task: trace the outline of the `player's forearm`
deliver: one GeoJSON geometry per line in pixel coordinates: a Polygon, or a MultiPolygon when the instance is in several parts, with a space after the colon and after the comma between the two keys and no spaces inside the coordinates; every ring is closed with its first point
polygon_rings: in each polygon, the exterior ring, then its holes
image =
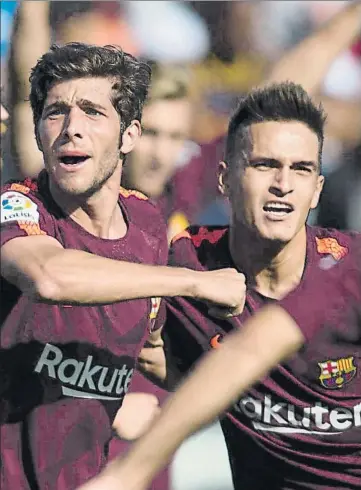
{"type": "Polygon", "coordinates": [[[109,259],[81,251],[66,249],[55,255],[43,264],[44,289],[39,294],[49,301],[89,305],[96,304],[109,304],[120,301],[151,297],[176,296],[193,296],[199,273],[187,269],[139,264],[109,259]]]}
{"type": "Polygon", "coordinates": [[[309,93],[313,94],[317,92],[331,64],[339,54],[350,47],[360,33],[361,19],[361,2],[358,1],[348,6],[323,27],[307,38],[289,52],[274,66],[266,80],[267,83],[291,80],[302,85],[309,93]]]}
{"type": "Polygon", "coordinates": [[[206,356],[193,373],[181,386],[179,390],[169,399],[153,427],[133,448],[126,459],[118,464],[121,477],[131,478],[132,471],[137,471],[140,467],[145,483],[149,482],[166,463],[177,448],[190,434],[208,424],[223,412],[254,383],[260,379],[275,365],[298,349],[303,342],[303,338],[297,326],[288,314],[279,307],[270,306],[249,321],[243,330],[229,336],[219,349],[206,356]]]}

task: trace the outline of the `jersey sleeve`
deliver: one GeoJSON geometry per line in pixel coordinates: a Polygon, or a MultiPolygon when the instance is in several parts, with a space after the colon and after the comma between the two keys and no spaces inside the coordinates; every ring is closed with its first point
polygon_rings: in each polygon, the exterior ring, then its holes
{"type": "Polygon", "coordinates": [[[328,269],[317,268],[309,279],[301,282],[300,286],[278,303],[296,321],[307,342],[324,325],[328,322],[333,323],[343,314],[354,311],[361,312],[361,240],[359,236],[354,241],[352,248],[348,255],[328,269]]]}
{"type": "Polygon", "coordinates": [[[168,261],[168,265],[174,267],[182,267],[194,270],[204,270],[199,260],[197,252],[193,242],[191,238],[190,228],[181,232],[174,237],[171,242],[169,253],[168,261]]]}
{"type": "Polygon", "coordinates": [[[35,235],[44,235],[55,236],[54,224],[50,214],[46,209],[43,202],[39,196],[27,186],[17,183],[13,183],[5,186],[1,189],[1,247],[6,243],[14,238],[35,235]]]}

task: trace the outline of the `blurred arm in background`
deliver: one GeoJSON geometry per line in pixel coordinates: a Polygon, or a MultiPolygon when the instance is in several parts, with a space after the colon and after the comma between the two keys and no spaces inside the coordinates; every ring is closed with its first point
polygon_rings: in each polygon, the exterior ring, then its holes
{"type": "Polygon", "coordinates": [[[361,132],[361,104],[325,97],[320,94],[321,86],[332,63],[338,56],[351,47],[360,35],[361,21],[361,1],[351,3],[324,25],[292,49],[274,65],[266,79],[266,83],[282,81],[288,79],[300,84],[312,95],[317,96],[323,104],[328,116],[328,134],[347,143],[353,144],[359,139],[361,132]]]}
{"type": "Polygon", "coordinates": [[[14,22],[9,63],[9,91],[11,122],[10,136],[12,157],[14,162],[14,167],[10,173],[11,177],[23,177],[28,176],[35,177],[43,167],[42,155],[37,146],[34,134],[32,112],[28,98],[30,91],[29,77],[31,68],[35,65],[39,57],[48,50],[51,42],[51,37],[49,19],[49,9],[50,2],[46,1],[20,2],[14,22]]]}

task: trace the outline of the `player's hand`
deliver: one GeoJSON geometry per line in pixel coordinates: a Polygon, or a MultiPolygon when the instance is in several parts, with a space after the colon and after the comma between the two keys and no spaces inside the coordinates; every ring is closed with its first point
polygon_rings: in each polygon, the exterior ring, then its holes
{"type": "Polygon", "coordinates": [[[137,439],[149,428],[153,420],[160,412],[159,402],[156,396],[146,393],[130,393],[125,396],[122,407],[118,411],[113,423],[113,427],[117,432],[118,436],[122,439],[130,441],[137,439]]]}
{"type": "Polygon", "coordinates": [[[200,272],[197,294],[197,298],[206,301],[210,303],[209,314],[221,319],[232,317],[241,314],[244,308],[246,293],[246,287],[245,276],[234,269],[228,268],[212,271],[200,272]]]}

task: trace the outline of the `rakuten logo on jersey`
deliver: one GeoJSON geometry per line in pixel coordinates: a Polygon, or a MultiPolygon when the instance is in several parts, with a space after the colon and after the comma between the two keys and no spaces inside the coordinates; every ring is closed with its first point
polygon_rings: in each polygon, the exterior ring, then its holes
{"type": "Polygon", "coordinates": [[[128,390],[133,372],[133,368],[125,364],[120,368],[116,368],[97,364],[92,355],[88,355],[85,361],[80,361],[74,358],[66,358],[60,348],[48,343],[45,346],[35,368],[35,373],[39,373],[47,374],[49,377],[60,381],[62,385],[62,392],[64,396],[79,398],[89,398],[103,400],[121,400],[128,390]]]}
{"type": "Polygon", "coordinates": [[[301,433],[306,434],[311,434],[334,435],[339,434],[354,427],[361,427],[361,403],[358,404],[351,408],[338,407],[330,410],[329,407],[319,402],[312,406],[302,408],[283,402],[273,404],[272,397],[269,395],[264,397],[263,401],[257,400],[251,397],[241,399],[234,407],[236,411],[245,414],[252,422],[253,428],[259,431],[264,431],[287,434],[301,433]]]}

